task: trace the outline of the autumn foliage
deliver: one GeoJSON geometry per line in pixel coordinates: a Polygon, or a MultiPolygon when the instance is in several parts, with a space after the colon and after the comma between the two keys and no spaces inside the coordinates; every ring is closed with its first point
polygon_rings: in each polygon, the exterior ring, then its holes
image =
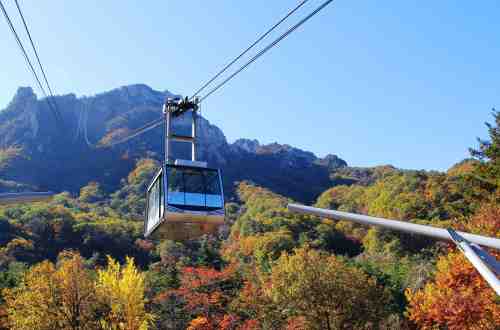
{"type": "MultiPolygon", "coordinates": [[[[450,329],[496,329],[500,323],[500,307],[498,303],[496,294],[467,259],[459,251],[452,251],[448,255],[440,257],[437,264],[437,270],[435,278],[422,289],[415,292],[408,291],[407,295],[410,305],[408,313],[411,320],[415,321],[419,326],[425,329],[432,329],[438,326],[450,329]]],[[[477,215],[463,226],[471,232],[500,237],[500,207],[493,205],[487,205],[480,210],[477,215]]],[[[500,259],[500,252],[489,251],[495,258],[500,259]]]]}
{"type": "Polygon", "coordinates": [[[390,298],[383,288],[379,287],[374,279],[368,276],[360,270],[347,264],[337,257],[328,255],[306,248],[296,249],[294,255],[283,254],[273,269],[270,278],[270,285],[264,290],[277,306],[279,311],[289,315],[288,328],[297,328],[299,324],[305,324],[308,329],[339,329],[351,326],[356,328],[376,324],[387,312],[383,307],[389,303],[390,298]]]}
{"type": "Polygon", "coordinates": [[[106,312],[100,321],[101,325],[105,328],[114,329],[129,329],[146,330],[153,319],[153,316],[145,310],[144,292],[145,288],[144,275],[135,267],[133,259],[127,258],[125,265],[121,267],[118,262],[108,256],[108,265],[106,269],[98,270],[96,285],[96,293],[99,303],[104,306],[106,312]]]}
{"type": "MultiPolygon", "coordinates": [[[[226,222],[217,235],[208,235],[196,240],[180,242],[166,241],[156,242],[143,237],[144,190],[161,163],[153,159],[141,159],[128,176],[122,175],[122,187],[110,195],[98,180],[79,188],[79,196],[61,192],[51,202],[0,207],[0,329],[71,330],[103,329],[124,330],[160,329],[165,330],[255,330],[280,329],[295,330],[338,329],[498,329],[500,314],[498,297],[469,262],[452,244],[378,228],[371,228],[348,222],[294,214],[288,211],[289,198],[250,182],[239,182],[231,202],[226,204],[226,222]]],[[[473,159],[466,159],[445,172],[401,170],[391,166],[364,168],[345,167],[331,170],[332,187],[318,197],[315,204],[320,207],[379,216],[463,231],[500,238],[500,114],[495,112],[495,125],[488,125],[489,140],[480,140],[478,150],[472,150],[473,159]]],[[[16,150],[0,150],[0,167],[16,157],[16,150]]],[[[499,260],[499,251],[487,250],[499,260]]]]}
{"type": "Polygon", "coordinates": [[[233,315],[227,313],[228,306],[238,291],[239,281],[236,277],[235,271],[236,271],[235,265],[230,265],[222,270],[204,267],[185,267],[181,269],[181,284],[179,288],[163,292],[154,299],[160,301],[174,298],[183,302],[183,309],[187,314],[195,316],[190,322],[188,329],[233,329],[239,318],[233,315]]]}
{"type": "Polygon", "coordinates": [[[133,260],[129,259],[123,269],[110,257],[108,267],[98,272],[98,280],[94,281],[92,274],[85,266],[83,258],[78,254],[71,252],[64,252],[59,257],[57,266],[48,261],[40,263],[27,272],[20,286],[16,288],[4,290],[9,325],[11,329],[27,330],[32,329],[67,329],[73,330],[94,329],[143,330],[148,328],[151,317],[144,309],[144,296],[143,275],[138,272],[134,265],[133,260]]]}
{"type": "Polygon", "coordinates": [[[96,301],[94,284],[91,280],[87,271],[84,267],[82,258],[76,254],[65,253],[62,257],[57,268],[54,264],[45,261],[33,267],[25,276],[20,286],[14,289],[4,291],[8,315],[9,324],[12,329],[92,329],[97,326],[94,316],[96,301]]]}

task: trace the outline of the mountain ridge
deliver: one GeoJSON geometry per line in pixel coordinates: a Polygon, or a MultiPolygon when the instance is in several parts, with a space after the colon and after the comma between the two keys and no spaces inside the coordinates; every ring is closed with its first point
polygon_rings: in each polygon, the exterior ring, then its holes
{"type": "MultiPolygon", "coordinates": [[[[96,181],[109,191],[116,190],[122,180],[132,170],[139,159],[144,158],[162,159],[162,129],[157,128],[127,142],[112,148],[95,149],[93,145],[121,137],[149,122],[159,118],[164,100],[175,95],[168,90],[158,91],[144,84],[135,84],[117,88],[90,96],[77,96],[71,93],[54,97],[54,101],[62,115],[65,127],[63,131],[58,127],[45,98],[39,99],[30,87],[20,87],[5,109],[0,110],[0,177],[5,180],[13,181],[43,189],[77,191],[89,182],[96,181]]],[[[320,158],[310,151],[305,151],[286,144],[273,143],[261,144],[258,140],[242,139],[229,143],[221,129],[202,117],[199,121],[198,133],[200,137],[197,158],[207,160],[210,165],[223,168],[226,184],[226,191],[232,196],[234,183],[245,180],[254,182],[301,201],[311,201],[320,193],[331,186],[330,172],[338,168],[346,167],[347,163],[335,154],[320,158]]],[[[189,118],[179,118],[174,124],[174,130],[189,131],[189,118]]],[[[189,150],[182,145],[174,144],[174,151],[178,158],[189,157],[189,150]]]]}

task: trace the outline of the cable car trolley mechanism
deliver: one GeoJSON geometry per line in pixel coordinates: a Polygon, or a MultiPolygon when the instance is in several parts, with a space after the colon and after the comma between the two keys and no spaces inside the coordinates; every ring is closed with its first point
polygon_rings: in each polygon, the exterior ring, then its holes
{"type": "Polygon", "coordinates": [[[163,166],[157,173],[147,189],[144,234],[145,238],[180,240],[186,240],[196,238],[205,234],[217,232],[218,227],[223,224],[225,215],[223,190],[221,170],[207,167],[207,162],[196,161],[197,127],[197,119],[199,107],[199,102],[197,98],[193,100],[168,98],[163,109],[165,129],[165,158],[163,166]],[[173,119],[190,112],[192,120],[191,136],[175,135],[171,126],[173,119]],[[171,159],[172,141],[191,143],[191,160],[171,159]]]}

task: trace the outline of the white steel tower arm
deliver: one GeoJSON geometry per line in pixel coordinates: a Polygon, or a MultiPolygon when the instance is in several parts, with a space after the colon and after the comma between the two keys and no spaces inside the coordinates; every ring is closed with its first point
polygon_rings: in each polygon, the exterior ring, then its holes
{"type": "MultiPolygon", "coordinates": [[[[344,212],[318,208],[295,204],[288,204],[288,208],[291,212],[296,213],[312,215],[315,215],[320,217],[341,220],[345,220],[361,224],[378,226],[407,233],[423,235],[437,239],[452,241],[449,232],[445,229],[424,225],[417,224],[401,221],[344,212]]],[[[494,248],[500,250],[500,239],[478,235],[462,232],[457,232],[462,236],[469,241],[479,245],[494,248]]]]}
{"type": "Polygon", "coordinates": [[[480,247],[480,245],[500,250],[500,239],[462,232],[457,232],[451,229],[446,229],[438,228],[426,225],[415,224],[406,222],[351,213],[318,208],[295,204],[288,204],[288,209],[293,213],[310,215],[339,220],[345,220],[365,225],[378,226],[389,229],[414,234],[421,235],[437,239],[452,241],[457,245],[459,249],[472,264],[500,297],[500,281],[496,275],[500,275],[500,263],[480,247]]]}
{"type": "Polygon", "coordinates": [[[472,244],[452,229],[448,229],[451,238],[460,250],[476,269],[495,291],[500,297],[500,281],[495,274],[500,274],[499,264],[494,257],[491,256],[477,245],[472,244]]]}

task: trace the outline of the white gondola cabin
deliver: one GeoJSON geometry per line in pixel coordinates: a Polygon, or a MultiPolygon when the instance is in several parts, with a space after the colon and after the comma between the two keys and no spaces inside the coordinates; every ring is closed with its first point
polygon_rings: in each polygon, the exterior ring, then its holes
{"type": "Polygon", "coordinates": [[[165,151],[165,164],[157,173],[148,188],[146,197],[147,201],[144,234],[146,238],[158,239],[187,240],[197,238],[203,235],[216,233],[220,225],[224,224],[225,209],[221,170],[207,167],[206,162],[195,161],[196,119],[197,104],[186,100],[178,102],[172,100],[168,100],[164,110],[165,118],[165,132],[166,136],[165,151]],[[180,136],[172,134],[171,125],[171,118],[190,110],[193,117],[192,136],[180,136]],[[171,161],[169,155],[171,140],[192,143],[192,160],[181,160],[171,161]]]}
{"type": "Polygon", "coordinates": [[[198,237],[204,234],[216,232],[218,227],[224,223],[224,200],[220,170],[204,167],[180,165],[165,165],[157,174],[148,189],[147,198],[147,210],[145,232],[145,237],[179,240],[185,240],[198,237]]]}

